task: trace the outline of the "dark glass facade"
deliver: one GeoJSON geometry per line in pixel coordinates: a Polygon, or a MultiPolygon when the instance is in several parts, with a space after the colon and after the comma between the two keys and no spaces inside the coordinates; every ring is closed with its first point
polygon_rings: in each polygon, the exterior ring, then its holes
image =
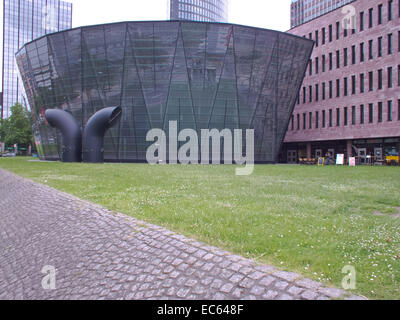
{"type": "Polygon", "coordinates": [[[200,135],[201,129],[255,129],[255,161],[260,162],[274,162],[281,146],[313,46],[310,40],[284,33],[262,29],[228,24],[180,21],[164,21],[160,22],[128,22],[77,28],[45,36],[25,45],[17,54],[17,62],[35,119],[34,132],[40,159],[59,159],[60,135],[45,122],[44,113],[47,108],[57,108],[70,111],[84,126],[91,115],[103,107],[121,106],[123,110],[122,118],[118,125],[107,132],[105,139],[105,161],[144,161],[150,142],[146,142],[146,133],[153,128],[162,128],[168,136],[169,121],[178,121],[178,130],[193,129],[200,135]]]}
{"type": "Polygon", "coordinates": [[[27,42],[44,35],[50,33],[72,28],[72,4],[70,3],[58,0],[4,0],[3,33],[3,73],[2,77],[3,93],[3,100],[2,117],[9,117],[9,108],[17,102],[27,105],[22,83],[18,77],[18,73],[15,61],[15,53],[27,42]]]}
{"type": "Polygon", "coordinates": [[[210,22],[228,22],[228,0],[170,0],[170,20],[188,20],[210,22]]]}

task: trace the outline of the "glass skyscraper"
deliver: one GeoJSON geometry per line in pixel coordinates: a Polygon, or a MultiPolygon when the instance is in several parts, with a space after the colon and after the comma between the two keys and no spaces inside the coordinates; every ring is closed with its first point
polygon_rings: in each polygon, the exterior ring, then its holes
{"type": "Polygon", "coordinates": [[[355,1],[356,0],[291,0],[291,28],[298,26],[318,17],[334,10],[355,1]]]}
{"type": "Polygon", "coordinates": [[[217,22],[227,22],[228,18],[228,0],[170,0],[170,20],[190,20],[194,21],[217,22]]]}
{"type": "Polygon", "coordinates": [[[22,83],[18,76],[18,71],[15,61],[15,53],[26,43],[43,35],[72,28],[72,4],[70,3],[58,0],[3,0],[3,42],[2,83],[3,101],[1,113],[2,118],[7,118],[10,114],[10,107],[17,102],[27,106],[27,100],[26,100],[22,83]]]}

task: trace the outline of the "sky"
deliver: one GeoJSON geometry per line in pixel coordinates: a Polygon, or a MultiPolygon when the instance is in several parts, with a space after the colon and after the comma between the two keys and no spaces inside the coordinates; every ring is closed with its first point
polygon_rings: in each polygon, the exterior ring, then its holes
{"type": "MultiPolygon", "coordinates": [[[[73,27],[122,21],[149,20],[166,20],[168,15],[167,12],[167,6],[168,0],[70,0],[73,4],[73,27]]],[[[290,26],[290,4],[291,0],[229,0],[229,22],[232,23],[283,31],[289,30],[290,26]]],[[[0,42],[2,45],[3,28],[2,21],[0,24],[0,42]]],[[[3,6],[0,4],[0,15],[3,16],[3,6]]],[[[0,53],[0,61],[2,60],[2,47],[0,53]]],[[[0,72],[2,74],[1,66],[0,62],[0,72]]],[[[0,88],[2,78],[0,76],[0,88]]]]}
{"type": "MultiPolygon", "coordinates": [[[[146,20],[165,20],[167,16],[167,4],[168,0],[70,0],[74,4],[73,11],[73,27],[96,24],[123,21],[146,20]]],[[[290,4],[291,0],[230,0],[229,22],[239,24],[271,29],[282,31],[287,31],[290,27],[290,4]]]]}

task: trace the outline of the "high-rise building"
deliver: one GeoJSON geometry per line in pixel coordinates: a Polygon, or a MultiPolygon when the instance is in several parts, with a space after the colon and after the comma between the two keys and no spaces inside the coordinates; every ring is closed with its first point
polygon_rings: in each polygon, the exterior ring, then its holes
{"type": "Polygon", "coordinates": [[[3,102],[1,113],[2,118],[7,118],[10,114],[10,108],[17,102],[27,106],[27,100],[23,97],[25,96],[22,83],[18,76],[18,69],[15,62],[15,53],[26,43],[43,35],[72,28],[72,4],[70,3],[58,0],[3,0],[3,47],[2,80],[3,102]]]}
{"type": "Polygon", "coordinates": [[[309,21],[334,10],[356,0],[291,0],[291,27],[293,28],[309,21]]]}
{"type": "Polygon", "coordinates": [[[218,22],[227,22],[228,18],[228,0],[170,0],[170,20],[191,20],[195,21],[218,22]]]}
{"type": "Polygon", "coordinates": [[[380,162],[399,156],[400,152],[400,0],[355,0],[345,10],[339,8],[303,24],[291,29],[289,33],[314,40],[315,45],[292,118],[288,128],[281,160],[289,162],[298,162],[300,158],[317,158],[329,154],[333,157],[337,154],[343,154],[347,157],[356,156],[361,163],[373,160],[380,162]]]}

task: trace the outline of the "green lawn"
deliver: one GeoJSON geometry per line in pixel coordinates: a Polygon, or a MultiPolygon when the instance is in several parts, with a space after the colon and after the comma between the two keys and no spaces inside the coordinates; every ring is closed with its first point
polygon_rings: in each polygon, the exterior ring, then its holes
{"type": "Polygon", "coordinates": [[[72,164],[40,162],[29,162],[27,158],[0,158],[0,167],[106,207],[173,230],[205,242],[263,262],[272,264],[280,268],[298,272],[306,276],[340,288],[343,276],[341,272],[344,266],[351,265],[356,268],[357,289],[352,292],[374,299],[400,299],[400,218],[394,216],[400,206],[400,167],[334,167],[267,165],[256,166],[252,176],[235,176],[235,166],[183,166],[179,165],[153,166],[145,164],[72,164]],[[377,211],[384,215],[375,215],[377,211]]]}

